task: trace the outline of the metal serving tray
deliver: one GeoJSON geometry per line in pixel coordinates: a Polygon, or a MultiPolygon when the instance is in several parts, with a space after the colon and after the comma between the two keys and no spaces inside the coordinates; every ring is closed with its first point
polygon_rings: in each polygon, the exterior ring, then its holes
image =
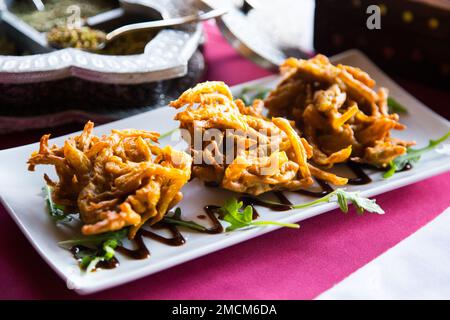
{"type": "MultiPolygon", "coordinates": [[[[9,11],[14,0],[0,0],[0,34],[13,41],[22,56],[0,56],[0,133],[53,126],[76,121],[94,120],[101,122],[111,121],[163,105],[200,80],[204,69],[204,61],[201,52],[195,53],[203,37],[201,24],[192,24],[173,29],[163,29],[146,45],[144,54],[122,56],[94,54],[75,49],[55,50],[47,46],[45,33],[39,32],[9,11]]],[[[120,0],[118,8],[87,18],[87,25],[106,30],[141,19],[152,20],[193,14],[196,10],[196,0],[120,0]]]]}
{"type": "MultiPolygon", "coordinates": [[[[14,0],[0,0],[2,32],[8,32],[18,45],[33,54],[25,56],[0,56],[0,83],[29,83],[55,80],[70,77],[75,77],[87,80],[106,83],[134,84],[169,79],[185,75],[187,71],[187,62],[195,51],[200,41],[202,32],[200,24],[193,24],[180,27],[176,29],[163,29],[148,43],[143,54],[126,56],[115,56],[90,53],[75,49],[52,50],[47,45],[45,33],[39,32],[13,14],[9,10],[14,0]]],[[[196,10],[195,0],[119,0],[120,7],[100,14],[87,19],[87,24],[93,27],[117,25],[118,21],[125,21],[127,15],[134,15],[138,14],[151,20],[180,16],[192,13],[196,10]]]]}

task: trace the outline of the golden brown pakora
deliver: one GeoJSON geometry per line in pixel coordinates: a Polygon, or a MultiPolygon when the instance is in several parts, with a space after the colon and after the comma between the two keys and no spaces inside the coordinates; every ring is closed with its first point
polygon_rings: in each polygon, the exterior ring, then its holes
{"type": "Polygon", "coordinates": [[[262,115],[262,100],[256,100],[252,106],[246,106],[241,99],[234,100],[229,88],[222,82],[204,82],[183,93],[178,100],[171,102],[171,106],[179,109],[186,107],[177,114],[175,119],[179,121],[183,136],[190,146],[191,154],[193,158],[193,176],[205,182],[213,182],[228,190],[256,195],[273,190],[297,190],[308,187],[314,183],[313,177],[325,180],[337,185],[343,185],[347,183],[347,179],[323,171],[311,165],[308,160],[314,154],[311,145],[296,132],[289,121],[283,118],[274,118],[270,120],[262,115]]]}
{"type": "Polygon", "coordinates": [[[129,237],[133,238],[139,228],[147,221],[153,224],[161,220],[169,209],[178,203],[183,198],[180,190],[190,177],[191,169],[191,157],[183,152],[176,151],[169,146],[161,148],[157,144],[159,133],[141,130],[112,130],[112,134],[99,137],[93,134],[94,123],[88,122],[80,135],[67,139],[62,147],[48,145],[49,134],[41,138],[39,151],[33,153],[28,161],[30,171],[34,170],[35,166],[43,164],[55,166],[59,181],[53,181],[45,174],[45,180],[52,188],[52,199],[56,203],[79,211],[83,224],[82,233],[88,235],[118,230],[131,225],[129,237]]]}
{"type": "Polygon", "coordinates": [[[375,81],[365,72],[358,68],[339,64],[335,67],[324,55],[318,55],[308,60],[287,59],[280,68],[283,79],[264,101],[264,105],[268,108],[270,116],[287,118],[295,121],[297,127],[313,148],[313,161],[318,165],[330,167],[335,163],[344,162],[350,159],[357,162],[370,164],[379,167],[386,167],[394,158],[405,153],[407,147],[415,143],[391,138],[390,130],[402,130],[406,127],[399,123],[399,115],[388,113],[388,90],[384,88],[374,91],[375,81]]]}

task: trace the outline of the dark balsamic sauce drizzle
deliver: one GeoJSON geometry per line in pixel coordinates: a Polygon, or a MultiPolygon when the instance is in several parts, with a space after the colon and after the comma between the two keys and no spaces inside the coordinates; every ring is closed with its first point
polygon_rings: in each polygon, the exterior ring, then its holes
{"type": "Polygon", "coordinates": [[[143,229],[141,229],[142,235],[146,237],[157,241],[164,244],[171,246],[180,246],[184,244],[185,244],[186,240],[185,239],[180,232],[176,227],[176,226],[165,223],[160,223],[153,226],[154,229],[168,229],[172,235],[174,237],[170,238],[166,238],[155,233],[151,231],[143,229]]]}
{"type": "MultiPolygon", "coordinates": [[[[115,250],[132,259],[141,260],[150,257],[150,252],[143,241],[143,237],[150,238],[164,244],[172,246],[179,246],[185,244],[185,239],[176,227],[174,226],[162,223],[152,227],[158,229],[168,229],[174,237],[170,238],[166,238],[148,230],[140,229],[133,240],[136,246],[136,249],[130,249],[121,245],[117,246],[115,250]]],[[[119,266],[119,261],[115,256],[111,259],[98,262],[95,267],[95,270],[100,269],[112,269],[119,266]]],[[[78,255],[80,251],[93,251],[93,249],[80,245],[72,246],[70,250],[75,259],[79,260],[78,255]]]]}
{"type": "Polygon", "coordinates": [[[219,183],[215,181],[205,181],[204,184],[205,187],[214,188],[216,188],[220,186],[220,183],[219,183]]]}
{"type": "MultiPolygon", "coordinates": [[[[116,268],[120,264],[117,258],[113,257],[112,259],[108,260],[101,261],[96,264],[95,269],[94,271],[98,269],[112,269],[116,268]]],[[[95,250],[91,248],[81,245],[76,245],[72,247],[71,246],[70,251],[75,259],[79,262],[81,262],[81,260],[78,255],[81,251],[90,251],[94,252],[95,250]]]]}
{"type": "MultiPolygon", "coordinates": [[[[182,246],[186,241],[176,226],[165,223],[160,223],[152,227],[156,229],[168,229],[173,237],[167,238],[145,229],[140,229],[133,240],[137,249],[130,249],[123,246],[117,246],[116,250],[130,258],[135,259],[145,259],[150,257],[150,253],[143,240],[143,236],[167,245],[174,246],[182,246]]],[[[253,219],[257,219],[259,215],[254,205],[256,205],[268,208],[275,211],[287,211],[292,209],[292,204],[282,192],[278,191],[273,191],[273,193],[279,201],[279,204],[266,202],[262,200],[249,195],[240,196],[239,201],[243,202],[244,206],[251,206],[253,209],[253,219]]],[[[220,207],[215,205],[206,205],[204,208],[206,215],[198,215],[199,220],[209,218],[212,223],[212,228],[206,229],[202,232],[209,234],[217,234],[222,233],[224,229],[216,215],[220,216],[220,207]]],[[[350,169],[356,176],[355,178],[349,178],[348,184],[355,185],[361,185],[370,183],[373,180],[364,172],[363,168],[369,168],[381,171],[386,170],[350,161],[347,164],[350,169]]],[[[335,190],[324,180],[316,179],[322,189],[321,191],[299,190],[293,192],[305,195],[319,198],[327,195],[335,190]]],[[[112,269],[120,265],[118,258],[114,257],[112,259],[98,262],[95,269],[112,269]]],[[[82,251],[94,250],[81,245],[77,245],[69,248],[74,258],[80,261],[78,254],[82,251]]],[[[205,187],[219,187],[220,184],[216,182],[204,182],[205,187]]],[[[401,171],[406,171],[412,169],[412,165],[409,162],[401,171]]]]}
{"type": "Polygon", "coordinates": [[[413,166],[411,163],[407,163],[403,169],[399,171],[401,172],[410,170],[414,167],[413,166]]]}
{"type": "Polygon", "coordinates": [[[254,206],[257,205],[268,208],[275,211],[287,211],[292,209],[292,206],[289,204],[285,204],[283,203],[279,204],[273,203],[269,203],[257,198],[250,196],[243,196],[238,199],[243,202],[244,206],[251,206],[253,209],[253,219],[256,219],[260,216],[254,206]]]}
{"type": "Polygon", "coordinates": [[[176,227],[165,223],[161,223],[152,227],[155,229],[168,229],[173,237],[171,238],[167,238],[145,229],[140,229],[137,233],[134,239],[135,244],[137,245],[137,249],[129,249],[123,246],[118,246],[116,250],[130,258],[135,259],[145,259],[149,257],[150,253],[143,241],[143,237],[146,237],[167,245],[172,246],[181,246],[186,242],[185,239],[176,227]]]}
{"type": "Polygon", "coordinates": [[[145,245],[144,241],[143,240],[143,235],[141,230],[139,230],[136,234],[133,240],[137,247],[136,249],[130,249],[123,246],[117,246],[116,250],[126,256],[133,259],[140,260],[150,257],[150,252],[145,245]]]}
{"type": "Polygon", "coordinates": [[[350,160],[347,164],[350,169],[356,176],[355,178],[349,178],[348,180],[348,184],[353,185],[363,185],[372,182],[372,179],[365,173],[363,169],[362,170],[363,165],[357,163],[350,160]]]}
{"type": "MultiPolygon", "coordinates": [[[[361,164],[351,161],[347,162],[347,164],[351,170],[356,176],[356,178],[350,178],[348,182],[348,184],[355,185],[363,185],[372,182],[372,179],[365,173],[363,169],[365,168],[380,171],[386,171],[386,169],[385,168],[381,168],[371,165],[365,164],[361,164]]],[[[411,170],[413,167],[411,163],[407,163],[403,169],[399,171],[399,172],[411,170]]]]}
{"type": "Polygon", "coordinates": [[[74,257],[74,258],[78,260],[78,254],[82,251],[91,250],[90,248],[80,245],[75,245],[70,248],[70,251],[74,257]]]}
{"type": "Polygon", "coordinates": [[[220,215],[219,211],[220,207],[215,205],[206,205],[205,207],[204,205],[204,210],[211,221],[213,225],[211,228],[205,230],[204,232],[208,234],[217,234],[222,233],[224,229],[220,222],[216,216],[217,215],[215,214],[220,215]]]}
{"type": "Polygon", "coordinates": [[[300,190],[294,191],[294,192],[305,195],[319,198],[323,197],[329,194],[335,190],[325,181],[318,179],[316,179],[317,182],[322,189],[321,191],[300,190]]]}
{"type": "Polygon", "coordinates": [[[285,205],[292,205],[292,204],[286,196],[280,191],[273,191],[273,193],[277,198],[280,202],[281,203],[285,205]]]}
{"type": "Polygon", "coordinates": [[[118,259],[114,257],[109,260],[100,261],[96,264],[95,269],[95,270],[100,269],[113,269],[119,266],[120,264],[118,259]]]}

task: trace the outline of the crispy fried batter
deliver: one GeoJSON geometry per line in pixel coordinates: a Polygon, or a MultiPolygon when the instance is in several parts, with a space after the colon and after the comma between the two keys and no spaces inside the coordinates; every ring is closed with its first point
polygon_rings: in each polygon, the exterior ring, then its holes
{"type": "Polygon", "coordinates": [[[302,131],[304,135],[314,150],[313,161],[319,165],[331,167],[335,163],[344,162],[349,159],[381,167],[385,167],[392,159],[406,152],[406,147],[415,143],[396,140],[390,137],[390,129],[401,130],[406,127],[399,123],[397,114],[388,114],[387,102],[388,92],[386,88],[380,88],[378,92],[374,91],[375,81],[366,73],[358,68],[342,65],[333,66],[324,55],[318,55],[308,60],[287,59],[283,64],[280,69],[284,77],[275,90],[272,91],[264,103],[269,110],[269,115],[276,117],[282,116],[295,121],[297,128],[302,131]]]}
{"type": "Polygon", "coordinates": [[[28,161],[30,171],[33,171],[36,165],[45,164],[54,165],[59,179],[58,183],[45,176],[46,182],[54,187],[52,197],[55,203],[78,209],[83,223],[82,232],[87,235],[117,230],[127,226],[131,226],[129,237],[133,238],[138,229],[148,220],[153,224],[161,220],[167,211],[182,199],[180,189],[189,180],[191,171],[191,157],[185,153],[173,150],[170,146],[161,148],[153,143],[158,141],[159,133],[140,130],[113,130],[110,135],[99,137],[92,134],[94,123],[88,122],[80,135],[66,140],[63,147],[48,146],[49,135],[45,135],[41,138],[39,151],[33,153],[28,161]]]}
{"type": "Polygon", "coordinates": [[[261,101],[257,100],[252,106],[246,107],[242,100],[234,100],[228,87],[222,82],[204,82],[182,94],[178,100],[172,102],[171,106],[178,108],[187,107],[176,115],[175,119],[180,121],[180,128],[188,131],[183,136],[190,145],[193,158],[193,176],[207,182],[216,182],[224,188],[232,191],[256,195],[273,190],[296,190],[310,186],[313,182],[313,177],[317,176],[338,185],[347,184],[347,179],[337,177],[330,173],[326,173],[317,168],[312,168],[306,161],[313,156],[312,148],[305,139],[301,139],[288,120],[281,118],[274,118],[270,121],[261,114],[261,101]]]}

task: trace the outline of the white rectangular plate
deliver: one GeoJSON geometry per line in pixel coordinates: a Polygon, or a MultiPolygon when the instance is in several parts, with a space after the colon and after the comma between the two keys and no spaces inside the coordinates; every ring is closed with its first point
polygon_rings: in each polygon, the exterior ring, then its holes
{"type": "MultiPolygon", "coordinates": [[[[86,274],[80,271],[75,261],[69,252],[59,247],[56,242],[73,238],[72,231],[60,226],[56,226],[46,213],[45,205],[41,190],[44,184],[43,173],[54,171],[49,167],[40,166],[34,173],[27,171],[26,161],[31,152],[38,149],[38,143],[0,152],[0,195],[4,205],[30,242],[43,258],[67,283],[69,288],[76,290],[79,294],[87,294],[122,284],[151,274],[277,229],[277,227],[267,227],[214,235],[201,234],[187,231],[183,231],[188,243],[180,247],[171,247],[145,239],[153,257],[146,260],[131,260],[119,255],[121,265],[115,269],[86,274]]],[[[376,80],[378,85],[389,88],[391,95],[408,109],[408,114],[401,117],[401,122],[408,126],[407,130],[393,133],[396,137],[417,141],[418,147],[427,144],[429,138],[439,137],[450,130],[449,122],[433,112],[392,81],[360,52],[351,50],[334,57],[333,61],[360,67],[366,71],[376,80]]],[[[449,157],[433,152],[424,156],[418,165],[412,170],[396,174],[393,178],[384,181],[379,172],[372,172],[373,183],[362,186],[349,186],[348,190],[360,190],[364,196],[374,196],[449,170],[450,164],[449,157]]],[[[178,126],[173,119],[175,112],[172,108],[162,108],[95,128],[97,134],[108,133],[111,129],[132,128],[153,130],[164,133],[178,126]]],[[[195,179],[183,188],[184,198],[180,205],[184,216],[195,221],[205,204],[222,204],[223,200],[233,196],[232,193],[215,188],[207,188],[195,179]]],[[[273,212],[262,208],[258,210],[262,219],[284,222],[297,222],[336,208],[336,204],[328,203],[307,209],[284,212],[273,212]]],[[[274,87],[279,79],[277,75],[251,82],[251,84],[274,87]]],[[[311,202],[310,198],[291,193],[287,195],[293,203],[311,202]]],[[[59,137],[50,142],[61,145],[65,137],[59,137]]],[[[234,87],[233,91],[237,93],[249,83],[234,87]]],[[[165,139],[161,143],[170,143],[170,139],[165,139]]],[[[390,219],[387,214],[384,219],[390,219]]]]}

